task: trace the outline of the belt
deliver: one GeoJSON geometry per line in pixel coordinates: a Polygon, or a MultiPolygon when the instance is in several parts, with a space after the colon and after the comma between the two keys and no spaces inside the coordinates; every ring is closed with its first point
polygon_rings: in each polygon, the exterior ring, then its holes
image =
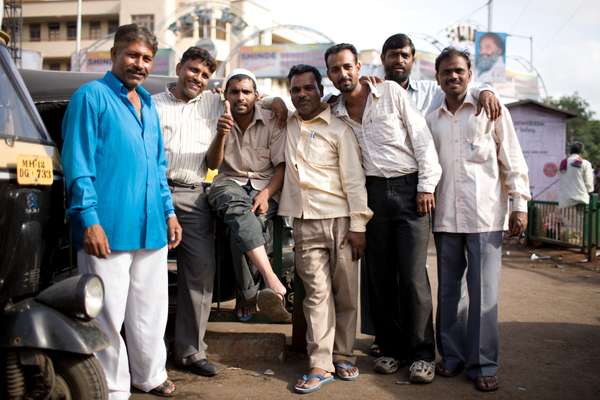
{"type": "Polygon", "coordinates": [[[413,172],[415,173],[411,173],[404,175],[387,178],[386,177],[374,176],[366,176],[366,181],[369,182],[393,182],[397,181],[402,182],[410,182],[416,180],[418,180],[418,172],[413,172]]]}
{"type": "Polygon", "coordinates": [[[192,184],[180,182],[169,179],[167,181],[169,186],[185,188],[190,189],[194,189],[205,188],[208,184],[203,183],[199,184],[192,184]]]}

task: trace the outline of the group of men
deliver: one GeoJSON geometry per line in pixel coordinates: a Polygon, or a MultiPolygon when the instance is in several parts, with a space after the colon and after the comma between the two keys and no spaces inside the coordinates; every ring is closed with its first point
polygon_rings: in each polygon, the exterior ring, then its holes
{"type": "Polygon", "coordinates": [[[265,221],[277,214],[293,218],[296,271],[306,291],[303,307],[307,325],[308,372],[293,386],[298,393],[312,393],[334,379],[355,380],[360,374],[353,354],[358,308],[358,262],[362,257],[369,312],[380,354],[373,367],[380,373],[395,373],[403,364],[410,365],[410,381],[431,383],[436,372],[431,293],[426,266],[427,247],[432,220],[438,256],[437,346],[442,358],[436,373],[453,377],[464,369],[480,391],[497,390],[497,294],[503,229],[519,235],[526,227],[526,202],[529,198],[527,170],[509,114],[488,86],[468,88],[472,73],[468,54],[449,47],[436,60],[437,83],[409,80],[415,49],[409,38],[401,33],[387,39],[381,55],[386,74],[384,82],[359,81],[360,68],[355,47],[349,44],[334,45],[325,52],[327,75],[342,95],[324,101],[320,70],[310,65],[295,65],[287,75],[294,112],[277,100],[258,101],[257,82],[251,71],[234,70],[225,81],[224,98],[204,90],[217,64],[208,52],[195,46],[187,50],[177,66],[178,81],[152,97],[140,86],[150,71],[158,43],[149,31],[132,24],[119,27],[111,53],[113,68],[101,79],[84,85],[73,95],[63,123],[63,158],[79,269],[103,277],[107,302],[98,320],[111,345],[97,354],[107,377],[111,399],[128,398],[131,385],[154,395],[172,396],[176,386],[167,378],[163,337],[167,319],[167,249],[177,247],[178,291],[175,342],[175,362],[199,375],[214,376],[217,369],[206,359],[204,337],[211,304],[214,273],[214,233],[211,209],[229,227],[235,271],[242,287],[238,315],[245,319],[258,308],[279,321],[290,317],[284,307],[285,288],[271,269],[265,245],[265,221]],[[210,189],[205,181],[207,167],[220,169],[210,189]],[[124,325],[128,348],[119,333],[124,325]],[[257,271],[263,279],[262,290],[256,279],[257,271]],[[507,224],[509,196],[512,210],[507,224]]]}

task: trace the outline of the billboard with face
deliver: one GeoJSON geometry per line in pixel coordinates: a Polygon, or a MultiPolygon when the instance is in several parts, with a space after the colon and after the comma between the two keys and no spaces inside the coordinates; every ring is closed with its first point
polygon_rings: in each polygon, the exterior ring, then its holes
{"type": "Polygon", "coordinates": [[[506,33],[490,32],[481,32],[477,31],[475,35],[475,66],[474,71],[476,80],[482,82],[504,82],[506,79],[505,69],[506,63],[506,33]]]}

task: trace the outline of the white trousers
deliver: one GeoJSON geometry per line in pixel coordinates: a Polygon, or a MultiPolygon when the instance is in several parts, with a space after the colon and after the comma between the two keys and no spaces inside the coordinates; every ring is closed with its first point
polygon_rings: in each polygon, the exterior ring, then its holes
{"type": "Polygon", "coordinates": [[[96,319],[110,343],[109,347],[95,354],[106,373],[110,400],[129,399],[131,385],[147,392],[163,383],[167,378],[166,367],[166,350],[163,338],[166,327],[168,311],[167,246],[157,250],[141,250],[129,252],[114,252],[104,259],[89,255],[82,250],[77,253],[79,273],[94,273],[102,278],[105,290],[104,305],[103,311],[96,319]],[[124,323],[127,347],[120,333],[124,323]]]}

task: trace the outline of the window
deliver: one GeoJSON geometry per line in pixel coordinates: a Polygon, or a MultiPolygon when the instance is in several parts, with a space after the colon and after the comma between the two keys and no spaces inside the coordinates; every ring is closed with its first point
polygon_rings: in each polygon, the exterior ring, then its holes
{"type": "Polygon", "coordinates": [[[227,23],[223,21],[217,19],[216,24],[216,39],[223,40],[227,40],[227,23]]]}
{"type": "Polygon", "coordinates": [[[36,42],[41,40],[41,26],[38,22],[34,24],[29,24],[29,40],[32,41],[36,42]]]}
{"type": "Polygon", "coordinates": [[[76,40],[77,30],[77,25],[75,21],[68,21],[67,24],[67,39],[70,40],[76,40]]]}
{"type": "Polygon", "coordinates": [[[48,25],[48,30],[49,40],[51,41],[55,41],[60,40],[60,23],[56,22],[49,22],[48,25]]]}
{"type": "Polygon", "coordinates": [[[206,39],[210,38],[210,21],[199,21],[199,28],[198,35],[200,39],[206,39]]]}
{"type": "Polygon", "coordinates": [[[132,23],[133,23],[141,27],[145,27],[151,32],[155,31],[154,30],[154,15],[152,14],[145,14],[141,15],[132,15],[132,23]]]}
{"type": "Polygon", "coordinates": [[[94,40],[100,39],[102,36],[101,28],[101,24],[100,21],[90,21],[89,26],[89,39],[94,40]]]}
{"type": "Polygon", "coordinates": [[[110,34],[116,32],[119,26],[119,21],[117,20],[109,20],[108,23],[108,33],[110,34]]]}
{"type": "Polygon", "coordinates": [[[48,69],[50,70],[59,71],[61,70],[61,66],[60,62],[49,62],[48,65],[48,69]]]}

